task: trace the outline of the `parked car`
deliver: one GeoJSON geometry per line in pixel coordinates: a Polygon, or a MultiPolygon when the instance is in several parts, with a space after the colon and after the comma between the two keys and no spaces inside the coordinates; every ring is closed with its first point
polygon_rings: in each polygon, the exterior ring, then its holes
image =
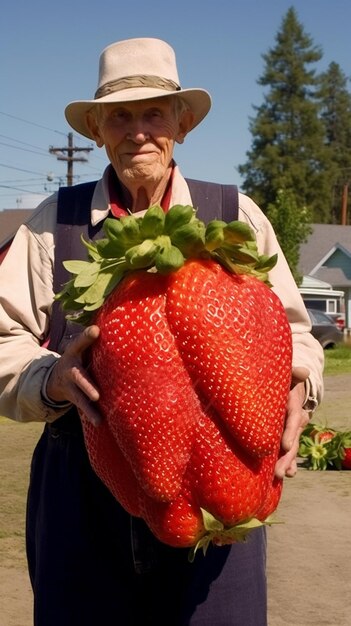
{"type": "Polygon", "coordinates": [[[345,315],[341,313],[327,313],[327,314],[341,331],[343,331],[345,327],[345,315]]]}
{"type": "Polygon", "coordinates": [[[332,348],[337,344],[343,341],[343,332],[338,327],[332,318],[328,315],[316,309],[312,309],[308,308],[307,310],[312,324],[312,328],[311,333],[320,343],[324,349],[332,348]]]}

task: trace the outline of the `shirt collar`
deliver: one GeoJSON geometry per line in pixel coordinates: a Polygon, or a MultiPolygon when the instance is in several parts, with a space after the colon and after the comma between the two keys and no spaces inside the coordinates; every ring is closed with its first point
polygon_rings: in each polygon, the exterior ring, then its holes
{"type": "MultiPolygon", "coordinates": [[[[111,214],[118,218],[129,214],[128,205],[132,201],[128,190],[122,184],[117,177],[110,163],[105,170],[102,178],[97,184],[95,188],[92,201],[91,216],[92,225],[94,226],[111,214]]],[[[173,194],[173,185],[175,174],[177,167],[173,161],[172,173],[166,188],[161,204],[162,208],[167,211],[171,205],[171,201],[173,194]]],[[[133,215],[141,215],[144,211],[133,215]]]]}

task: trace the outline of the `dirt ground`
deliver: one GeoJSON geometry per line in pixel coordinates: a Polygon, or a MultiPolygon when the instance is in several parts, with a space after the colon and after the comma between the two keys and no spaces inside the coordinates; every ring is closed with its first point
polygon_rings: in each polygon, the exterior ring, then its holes
{"type": "MultiPolygon", "coordinates": [[[[269,626],[351,626],[351,472],[328,471],[324,472],[314,472],[307,470],[300,464],[296,478],[285,481],[283,496],[275,517],[283,523],[268,529],[268,562],[269,626]]],[[[0,552],[0,626],[32,626],[32,596],[25,565],[23,531],[10,536],[0,537],[1,545],[5,543],[6,550],[0,552]]],[[[351,430],[351,375],[340,375],[326,378],[326,391],[323,405],[318,409],[314,419],[335,428],[351,430]]],[[[32,432],[33,441],[37,433],[32,432]]]]}

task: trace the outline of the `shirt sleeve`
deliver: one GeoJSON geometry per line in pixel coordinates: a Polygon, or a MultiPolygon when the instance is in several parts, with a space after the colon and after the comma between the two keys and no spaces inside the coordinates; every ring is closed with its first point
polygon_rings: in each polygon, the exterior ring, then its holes
{"type": "Polygon", "coordinates": [[[239,194],[239,219],[248,223],[254,231],[257,239],[257,244],[260,252],[269,256],[277,254],[278,258],[277,263],[270,273],[270,279],[273,291],[278,295],[286,311],[292,332],[293,350],[293,367],[304,367],[308,369],[310,374],[305,386],[306,391],[304,408],[309,411],[313,411],[321,401],[323,394],[323,376],[324,356],[323,349],[320,344],[311,334],[311,323],[302,298],[284,255],[280,247],[272,226],[267,218],[255,203],[247,196],[239,194]]]}
{"type": "Polygon", "coordinates": [[[46,404],[41,394],[42,385],[48,371],[59,357],[57,353],[49,351],[45,346],[49,333],[49,321],[53,299],[52,278],[53,274],[54,226],[56,219],[56,201],[52,199],[40,206],[28,224],[20,227],[3,262],[0,266],[0,358],[1,364],[0,387],[0,414],[19,421],[52,421],[65,411],[46,404]]]}

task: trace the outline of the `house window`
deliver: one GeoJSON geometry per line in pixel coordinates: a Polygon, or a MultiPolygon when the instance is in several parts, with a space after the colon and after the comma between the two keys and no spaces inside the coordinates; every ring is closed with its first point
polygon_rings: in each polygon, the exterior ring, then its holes
{"type": "Polygon", "coordinates": [[[327,300],[326,307],[327,314],[328,313],[337,313],[337,301],[335,300],[327,300]]]}

